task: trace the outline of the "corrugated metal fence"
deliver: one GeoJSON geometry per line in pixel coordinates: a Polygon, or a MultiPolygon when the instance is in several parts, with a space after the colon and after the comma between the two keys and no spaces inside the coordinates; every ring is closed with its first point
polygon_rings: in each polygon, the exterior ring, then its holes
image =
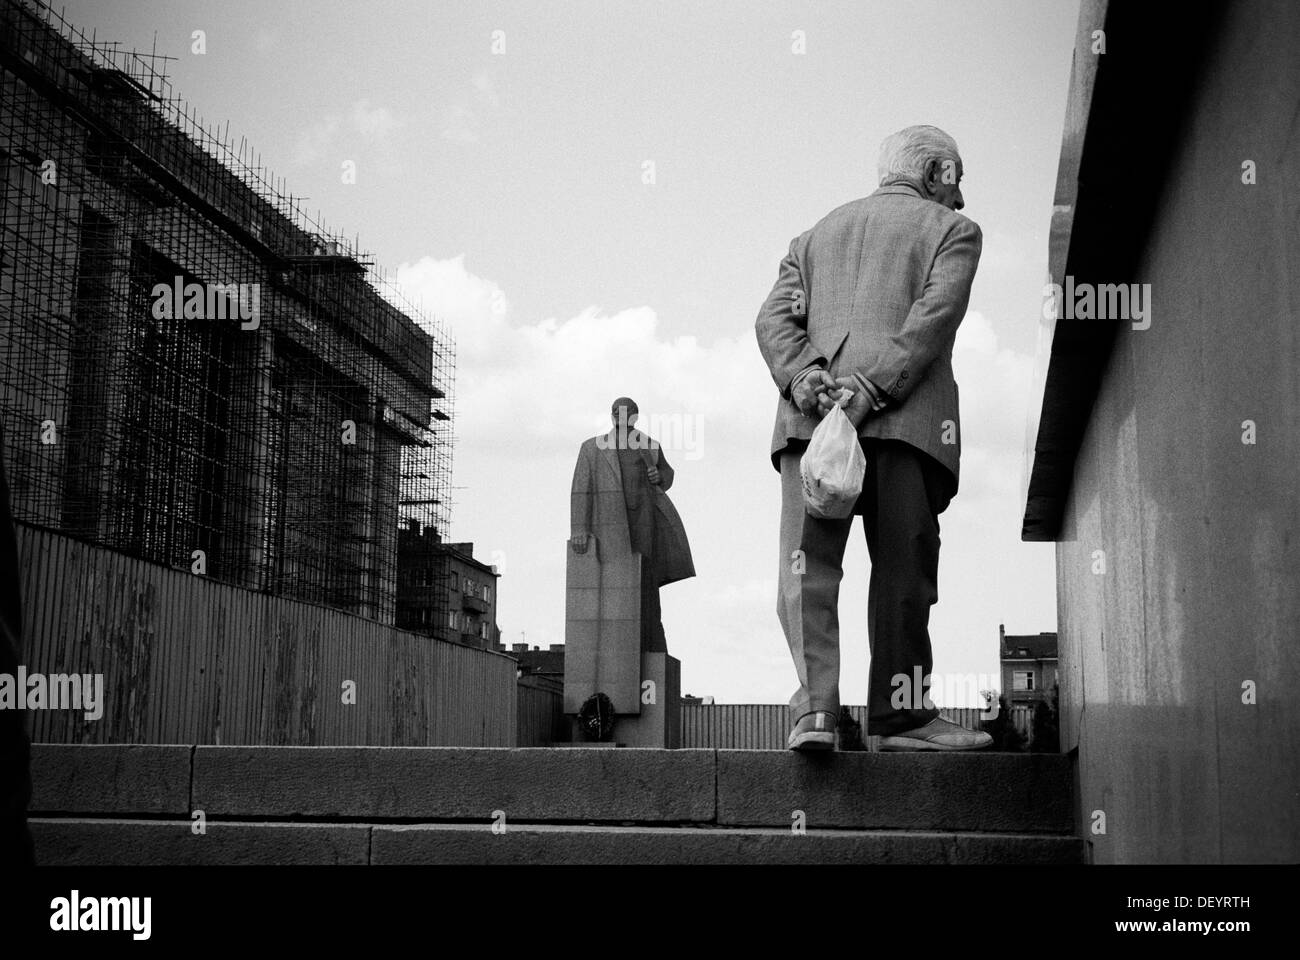
{"type": "MultiPolygon", "coordinates": [[[[789,710],[785,704],[682,704],[682,746],[686,748],[745,749],[785,749],[790,726],[789,710]]],[[[941,711],[947,719],[971,729],[980,729],[982,711],[978,708],[954,708],[941,711]]],[[[1018,730],[1028,739],[1032,725],[1032,708],[1023,706],[1011,707],[1012,721],[1018,730]]],[[[850,714],[863,727],[864,741],[871,740],[865,735],[867,715],[865,706],[849,706],[850,714]]]]}
{"type": "Polygon", "coordinates": [[[524,676],[518,682],[517,738],[516,745],[520,747],[542,747],[569,740],[571,734],[569,721],[563,711],[563,683],[550,677],[524,676]]]}
{"type": "MultiPolygon", "coordinates": [[[[784,750],[789,729],[789,710],[784,704],[683,704],[681,708],[682,747],[691,748],[784,750]]],[[[520,679],[517,746],[542,746],[567,740],[571,732],[563,712],[561,684],[532,677],[520,679]]],[[[941,711],[946,718],[970,729],[980,729],[983,721],[980,708],[954,708],[941,711]]],[[[1028,742],[1032,731],[1032,706],[1011,707],[1011,721],[1028,742]]],[[[848,709],[856,721],[866,728],[866,706],[852,706],[848,709]]],[[[864,741],[870,750],[875,746],[864,732],[864,741]]]]}
{"type": "Polygon", "coordinates": [[[80,710],[33,710],[27,719],[33,739],[40,742],[343,745],[425,745],[514,746],[516,734],[516,662],[500,654],[417,635],[327,608],[260,594],[81,543],[50,531],[17,524],[24,620],[24,663],[30,672],[103,674],[103,717],[89,721],[80,710]]]}

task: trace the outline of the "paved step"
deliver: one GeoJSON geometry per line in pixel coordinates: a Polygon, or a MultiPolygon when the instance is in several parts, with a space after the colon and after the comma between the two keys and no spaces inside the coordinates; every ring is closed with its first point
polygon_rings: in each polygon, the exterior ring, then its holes
{"type": "Polygon", "coordinates": [[[202,836],[194,833],[191,820],[42,818],[32,817],[29,822],[39,866],[146,865],[364,865],[369,862],[370,826],[353,824],[275,823],[208,823],[202,836]]]}
{"type": "Polygon", "coordinates": [[[613,750],[453,748],[35,745],[33,814],[188,817],[192,810],[203,810],[207,818],[376,822],[405,821],[487,821],[500,809],[512,823],[684,824],[789,827],[798,811],[808,828],[1072,834],[1068,759],[1056,755],[837,753],[810,757],[779,751],[617,749],[613,750]]]}
{"type": "Polygon", "coordinates": [[[256,865],[687,864],[1079,864],[1082,844],[1076,838],[1054,835],[901,831],[811,830],[796,834],[791,829],[507,824],[503,833],[494,833],[489,824],[316,824],[273,822],[208,822],[204,835],[194,835],[189,820],[35,819],[31,823],[39,861],[44,865],[256,865]]]}
{"type": "Polygon", "coordinates": [[[615,749],[608,750],[540,749],[37,744],[33,748],[33,830],[40,862],[52,864],[747,863],[1080,863],[1083,850],[1071,822],[1069,760],[1059,756],[986,753],[952,755],[849,753],[807,756],[775,751],[615,749]],[[197,835],[191,817],[201,810],[207,830],[197,835]]]}

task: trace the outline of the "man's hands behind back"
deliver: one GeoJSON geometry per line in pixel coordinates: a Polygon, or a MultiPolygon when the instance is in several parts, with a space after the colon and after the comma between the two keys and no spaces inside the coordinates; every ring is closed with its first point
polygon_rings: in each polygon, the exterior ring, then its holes
{"type": "Polygon", "coordinates": [[[836,382],[824,369],[816,368],[800,376],[794,386],[792,392],[792,400],[803,415],[820,417],[829,410],[828,391],[836,390],[836,382]]]}
{"type": "Polygon", "coordinates": [[[819,396],[819,404],[817,414],[819,419],[828,414],[833,406],[841,400],[847,390],[851,395],[848,403],[844,405],[844,411],[855,429],[860,429],[868,417],[887,409],[888,401],[865,390],[855,378],[849,376],[836,379],[834,388],[819,396]]]}
{"type": "Polygon", "coordinates": [[[847,390],[853,394],[844,410],[855,428],[860,428],[870,414],[886,409],[887,400],[866,390],[851,376],[834,378],[824,369],[813,369],[799,377],[792,391],[792,397],[797,407],[803,415],[820,419],[826,416],[847,390]]]}
{"type": "Polygon", "coordinates": [[[852,377],[844,377],[837,380],[837,387],[834,393],[834,398],[837,402],[846,390],[852,392],[852,397],[844,407],[844,411],[855,429],[859,429],[871,414],[883,408],[883,405],[878,405],[868,393],[860,387],[852,377]]]}

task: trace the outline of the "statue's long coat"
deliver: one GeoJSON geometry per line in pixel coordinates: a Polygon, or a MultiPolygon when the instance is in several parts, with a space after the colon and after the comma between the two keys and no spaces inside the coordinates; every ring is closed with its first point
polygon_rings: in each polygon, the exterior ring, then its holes
{"type": "MultiPolygon", "coordinates": [[[[631,540],[614,428],[607,435],[587,439],[581,446],[574,474],[571,495],[571,534],[591,534],[596,538],[599,552],[620,555],[631,552],[631,540]]],[[[655,543],[662,545],[662,556],[654,558],[660,586],[696,575],[687,536],[679,514],[665,492],[673,483],[674,471],[665,458],[658,443],[639,431],[631,430],[629,435],[645,445],[642,454],[659,469],[660,485],[649,485],[654,507],[655,543]]]]}

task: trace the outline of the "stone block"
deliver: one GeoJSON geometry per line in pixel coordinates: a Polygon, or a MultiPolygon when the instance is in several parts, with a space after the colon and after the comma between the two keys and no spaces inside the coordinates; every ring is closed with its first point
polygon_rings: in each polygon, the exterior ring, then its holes
{"type": "Polygon", "coordinates": [[[953,835],[921,832],[809,831],[799,836],[788,829],[557,826],[531,825],[515,826],[494,834],[487,825],[414,824],[375,827],[372,839],[373,864],[668,864],[701,865],[779,864],[815,866],[826,864],[1080,864],[1082,843],[1074,838],[1022,835],[953,835]]]}
{"type": "MultiPolygon", "coordinates": [[[[601,615],[601,590],[593,588],[567,588],[566,593],[566,622],[579,621],[597,621],[601,615]]],[[[566,634],[566,647],[568,642],[566,634]]]]}
{"type": "Polygon", "coordinates": [[[194,805],[212,817],[349,819],[354,820],[414,819],[491,821],[494,810],[503,810],[510,821],[696,822],[714,818],[714,750],[578,750],[558,748],[236,747],[199,746],[194,753],[194,805]]]}
{"type": "Polygon", "coordinates": [[[165,814],[188,815],[191,749],[188,745],[52,744],[32,744],[31,767],[33,792],[29,808],[33,813],[142,814],[165,814]]]}
{"type": "Polygon", "coordinates": [[[655,703],[640,703],[640,713],[636,716],[619,716],[614,729],[614,737],[632,747],[677,748],[680,744],[680,662],[666,653],[647,653],[642,655],[641,675],[643,687],[647,680],[654,683],[655,703]]]}
{"type": "Polygon", "coordinates": [[[38,866],[230,865],[363,865],[369,862],[369,825],[225,822],[208,821],[205,834],[193,834],[190,820],[36,819],[30,821],[38,866]]]}
{"type": "Polygon", "coordinates": [[[639,588],[616,587],[604,589],[600,597],[600,619],[607,621],[639,621],[641,610],[641,594],[639,588]]]}
{"type": "Polygon", "coordinates": [[[1061,755],[994,753],[837,753],[803,755],[788,751],[722,750],[718,752],[718,804],[720,825],[789,826],[793,810],[803,810],[808,828],[828,828],[1068,833],[1073,831],[1069,761],[1061,755]]]}
{"type": "Polygon", "coordinates": [[[593,539],[584,554],[576,554],[566,541],[566,583],[569,588],[600,588],[600,568],[596,546],[593,539]]]}

